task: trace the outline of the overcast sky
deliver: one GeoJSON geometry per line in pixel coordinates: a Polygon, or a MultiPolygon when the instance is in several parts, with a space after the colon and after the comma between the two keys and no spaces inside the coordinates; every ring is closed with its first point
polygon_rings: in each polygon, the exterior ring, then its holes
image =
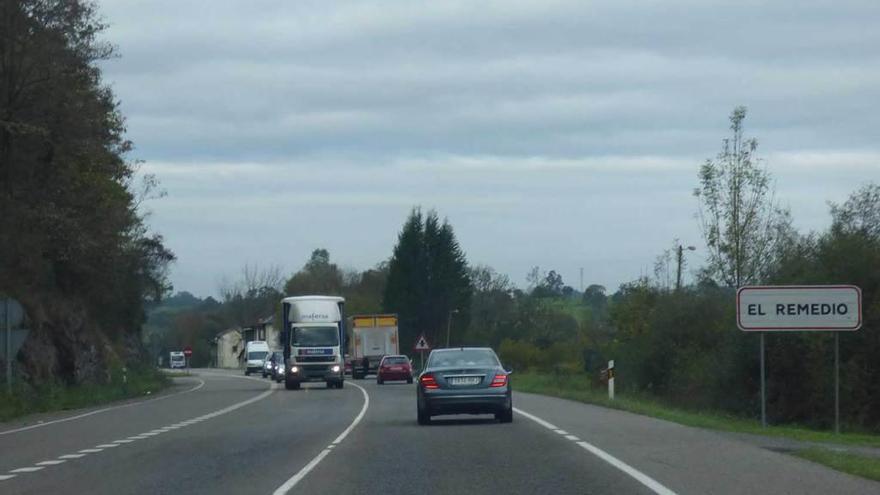
{"type": "Polygon", "coordinates": [[[842,201],[861,184],[880,178],[880,1],[566,1],[402,2],[103,0],[101,12],[110,26],[105,37],[118,46],[120,57],[104,64],[105,79],[115,90],[145,172],[156,174],[169,196],[149,203],[151,228],[163,234],[178,257],[171,274],[175,288],[203,296],[214,294],[222,275],[234,276],[244,263],[277,264],[291,272],[301,267],[313,249],[326,246],[334,262],[363,270],[389,257],[402,223],[413,205],[436,210],[451,222],[471,263],[491,265],[523,287],[530,266],[556,270],[577,289],[582,266],[586,283],[600,283],[612,289],[651,270],[654,258],[677,238],[699,247],[690,257],[692,266],[700,265],[703,251],[693,192],[700,163],[718,152],[733,106],[748,106],[747,133],[759,139],[759,153],[777,181],[777,197],[791,208],[799,230],[817,230],[829,225],[827,201],[842,201]]]}

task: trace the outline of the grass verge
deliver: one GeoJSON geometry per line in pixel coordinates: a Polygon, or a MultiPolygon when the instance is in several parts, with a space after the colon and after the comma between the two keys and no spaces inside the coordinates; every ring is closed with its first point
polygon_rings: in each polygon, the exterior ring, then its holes
{"type": "Polygon", "coordinates": [[[794,452],[793,454],[797,456],[826,466],[844,472],[869,479],[880,481],[880,459],[846,452],[838,452],[828,449],[816,447],[794,452]]]}
{"type": "Polygon", "coordinates": [[[75,409],[156,393],[169,385],[172,381],[165,375],[152,367],[141,369],[129,369],[123,378],[122,371],[110,374],[113,378],[110,383],[67,386],[56,383],[46,384],[34,387],[23,384],[16,384],[12,395],[0,391],[0,421],[7,421],[27,414],[75,409]]]}
{"type": "Polygon", "coordinates": [[[817,430],[798,426],[771,426],[763,429],[759,421],[740,417],[716,411],[693,411],[670,405],[653,398],[632,396],[618,393],[614,401],[608,400],[606,389],[598,390],[592,388],[590,378],[586,375],[561,375],[526,372],[513,375],[512,383],[515,390],[564,398],[662,419],[685,425],[732,432],[785,437],[800,441],[880,447],[880,435],[865,433],[849,433],[835,434],[830,431],[817,430]]]}

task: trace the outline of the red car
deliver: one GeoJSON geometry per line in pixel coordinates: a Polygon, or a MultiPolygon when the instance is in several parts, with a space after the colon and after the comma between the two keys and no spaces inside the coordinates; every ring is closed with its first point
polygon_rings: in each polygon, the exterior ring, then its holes
{"type": "Polygon", "coordinates": [[[409,384],[413,383],[412,366],[408,358],[402,355],[389,355],[383,357],[379,365],[377,375],[377,384],[381,385],[387,380],[404,380],[409,384]]]}

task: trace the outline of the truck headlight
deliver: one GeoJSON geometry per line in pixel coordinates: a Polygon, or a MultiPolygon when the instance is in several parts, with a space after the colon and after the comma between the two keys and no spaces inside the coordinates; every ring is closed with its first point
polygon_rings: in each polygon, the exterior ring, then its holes
{"type": "Polygon", "coordinates": [[[340,371],[340,367],[339,365],[335,365],[331,368],[334,373],[338,373],[340,371]]]}
{"type": "Polygon", "coordinates": [[[297,373],[299,370],[297,366],[292,366],[291,368],[291,372],[293,373],[297,373]]]}

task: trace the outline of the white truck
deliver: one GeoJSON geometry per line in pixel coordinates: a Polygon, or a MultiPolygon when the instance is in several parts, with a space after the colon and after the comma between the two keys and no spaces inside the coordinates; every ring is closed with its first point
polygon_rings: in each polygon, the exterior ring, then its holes
{"type": "Polygon", "coordinates": [[[373,315],[354,315],[349,320],[349,326],[351,333],[349,359],[353,379],[360,379],[371,373],[375,373],[378,369],[379,364],[385,355],[399,355],[398,319],[396,314],[377,314],[373,315]]]}
{"type": "Polygon", "coordinates": [[[184,352],[180,351],[171,351],[169,354],[169,366],[171,369],[180,368],[186,368],[186,361],[184,352]]]}
{"type": "Polygon", "coordinates": [[[286,389],[291,390],[299,389],[302,382],[317,381],[325,381],[327,388],[342,388],[344,380],[344,360],[342,351],[345,347],[344,298],[332,296],[300,296],[283,298],[282,303],[282,316],[281,341],[285,362],[284,380],[286,389]]]}

